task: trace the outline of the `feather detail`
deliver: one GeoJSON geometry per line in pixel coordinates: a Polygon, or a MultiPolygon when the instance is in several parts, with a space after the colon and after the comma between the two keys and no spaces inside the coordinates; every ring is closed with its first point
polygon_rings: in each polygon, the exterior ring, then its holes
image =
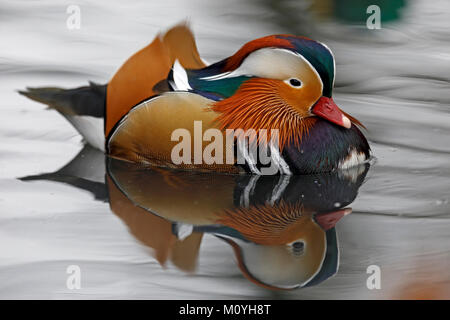
{"type": "Polygon", "coordinates": [[[302,137],[306,136],[309,130],[317,120],[313,117],[304,118],[298,113],[279,96],[277,92],[276,81],[267,79],[252,79],[243,83],[236,93],[232,96],[228,98],[214,103],[210,108],[220,114],[216,119],[220,124],[220,129],[241,129],[245,131],[253,129],[257,135],[258,143],[265,143],[264,136],[259,134],[261,129],[267,129],[267,139],[270,140],[271,136],[271,130],[275,129],[279,129],[279,147],[281,152],[286,144],[293,144],[299,147],[302,137]]]}
{"type": "Polygon", "coordinates": [[[281,201],[273,206],[269,204],[252,206],[244,209],[244,207],[226,210],[220,214],[220,218],[216,222],[232,228],[238,231],[247,239],[253,242],[264,245],[279,245],[288,243],[299,237],[297,230],[299,225],[304,225],[310,222],[312,215],[305,212],[304,208],[300,202],[292,203],[281,201]]]}
{"type": "Polygon", "coordinates": [[[164,34],[159,35],[148,45],[131,56],[119,69],[109,82],[107,88],[105,130],[105,136],[107,136],[119,120],[135,105],[147,98],[168,89],[167,84],[160,81],[165,80],[172,67],[175,60],[178,60],[181,66],[188,69],[200,69],[205,67],[198,53],[194,37],[191,31],[187,25],[183,24],[173,27],[164,34]]]}
{"type": "Polygon", "coordinates": [[[232,56],[226,60],[226,63],[223,69],[224,72],[233,70],[237,69],[244,59],[251,53],[259,49],[270,47],[282,48],[293,49],[294,47],[289,40],[280,36],[289,37],[289,35],[272,35],[253,40],[247,43],[239,50],[232,56]]]}

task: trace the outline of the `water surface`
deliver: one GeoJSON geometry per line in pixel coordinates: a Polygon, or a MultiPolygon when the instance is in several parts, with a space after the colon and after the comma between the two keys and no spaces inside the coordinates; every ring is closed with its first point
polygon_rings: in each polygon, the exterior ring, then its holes
{"type": "MultiPolygon", "coordinates": [[[[68,30],[66,25],[68,1],[7,1],[0,4],[0,82],[2,122],[0,131],[0,298],[76,298],[224,299],[273,298],[296,299],[370,299],[432,297],[450,298],[450,139],[450,49],[449,6],[446,1],[406,1],[399,20],[383,23],[381,30],[367,30],[364,23],[350,24],[333,18],[332,10],[322,7],[320,16],[311,13],[304,2],[233,1],[225,6],[219,1],[133,1],[125,4],[99,0],[95,4],[81,3],[81,30],[68,30]],[[126,179],[111,184],[110,163],[100,154],[84,147],[79,135],[60,115],[17,94],[16,90],[29,86],[50,86],[72,87],[86,84],[88,79],[104,84],[128,56],[151,41],[156,33],[186,18],[190,20],[198,41],[199,51],[207,61],[215,61],[233,53],[245,42],[260,36],[277,33],[306,35],[326,43],[335,53],[337,65],[335,100],[343,109],[363,122],[376,160],[365,174],[365,181],[348,196],[334,193],[340,202],[336,209],[351,206],[353,213],[339,218],[331,229],[335,234],[338,269],[316,285],[284,291],[267,289],[245,277],[233,246],[218,236],[238,237],[220,227],[217,220],[196,221],[189,253],[183,256],[175,249],[166,250],[180,230],[189,233],[189,223],[177,216],[143,215],[149,226],[116,204],[145,206],[128,194],[112,204],[111,187],[123,186],[130,172],[124,169],[126,179]],[[70,291],[66,285],[68,265],[79,265],[82,271],[82,289],[70,291]],[[369,290],[366,285],[369,265],[378,265],[382,271],[381,290],[369,290]],[[168,233],[160,235],[153,229],[157,222],[168,228],[168,233]],[[145,238],[154,235],[153,243],[145,238]]],[[[224,189],[215,203],[222,203],[222,210],[253,186],[257,196],[253,201],[271,199],[283,182],[236,181],[215,185],[214,179],[203,185],[224,189]]],[[[277,201],[299,197],[287,187],[296,181],[289,181],[277,201]]],[[[267,282],[280,284],[276,272],[269,276],[261,271],[267,282]]],[[[314,205],[323,204],[315,192],[309,196],[314,205]]],[[[296,280],[303,284],[314,272],[296,280]]],[[[334,190],[350,190],[338,183],[334,190]]],[[[329,208],[313,208],[317,211],[334,211],[329,208]]],[[[159,186],[170,186],[164,178],[159,186]]],[[[146,205],[156,205],[155,199],[146,205]]]]}

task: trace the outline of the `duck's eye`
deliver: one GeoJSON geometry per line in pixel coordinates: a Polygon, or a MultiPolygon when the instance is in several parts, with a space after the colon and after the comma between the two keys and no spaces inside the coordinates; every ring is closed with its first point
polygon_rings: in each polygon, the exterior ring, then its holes
{"type": "Polygon", "coordinates": [[[300,80],[293,78],[289,80],[289,84],[293,87],[301,87],[302,84],[300,80]]]}
{"type": "Polygon", "coordinates": [[[305,247],[305,243],[302,241],[298,240],[293,242],[289,244],[288,244],[290,248],[292,253],[297,256],[299,256],[303,255],[305,247]]]}

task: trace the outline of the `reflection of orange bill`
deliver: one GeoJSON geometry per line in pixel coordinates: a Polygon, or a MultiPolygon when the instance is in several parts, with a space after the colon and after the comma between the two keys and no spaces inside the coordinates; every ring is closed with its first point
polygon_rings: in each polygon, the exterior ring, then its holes
{"type": "Polygon", "coordinates": [[[334,227],[335,227],[336,223],[344,216],[349,214],[353,211],[352,210],[351,208],[346,208],[339,210],[325,213],[317,214],[315,217],[316,222],[320,225],[322,229],[326,231],[334,227]]]}

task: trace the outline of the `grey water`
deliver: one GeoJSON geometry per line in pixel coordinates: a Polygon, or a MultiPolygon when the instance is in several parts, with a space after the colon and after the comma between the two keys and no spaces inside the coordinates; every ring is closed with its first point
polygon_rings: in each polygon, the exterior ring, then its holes
{"type": "MultiPolygon", "coordinates": [[[[0,238],[0,298],[84,299],[373,299],[450,298],[450,6],[448,1],[401,1],[398,18],[382,22],[381,29],[369,30],[364,21],[348,21],[335,15],[331,3],[350,3],[346,1],[229,1],[226,5],[221,1],[113,1],[79,2],[81,18],[80,30],[67,28],[69,1],[21,1],[3,0],[0,5],[0,238]],[[174,213],[177,208],[160,215],[134,213],[129,208],[136,204],[150,211],[160,205],[163,211],[171,203],[159,204],[160,198],[139,198],[135,171],[113,166],[102,154],[84,146],[81,137],[59,114],[18,94],[17,89],[42,86],[77,87],[91,81],[105,84],[127,57],[150,42],[157,33],[187,18],[197,38],[200,53],[205,60],[213,62],[233,54],[245,42],[268,34],[289,33],[307,36],[327,44],[335,54],[337,67],[334,99],[341,108],[362,122],[375,158],[363,181],[350,190],[337,180],[325,180],[343,192],[335,197],[354,212],[341,218],[332,229],[335,237],[336,269],[320,283],[290,290],[271,290],[259,284],[283,281],[283,265],[254,271],[260,281],[251,281],[239,264],[239,256],[221,235],[237,238],[200,210],[197,216],[187,218],[174,213]],[[192,251],[180,252],[180,233],[190,225],[194,225],[192,251]],[[79,266],[81,276],[80,289],[68,287],[68,266],[79,266]],[[380,288],[371,287],[371,266],[379,267],[380,288]]],[[[234,203],[236,194],[245,197],[247,188],[262,185],[260,181],[231,181],[221,184],[201,181],[212,188],[229,187],[212,203],[234,203]]],[[[173,176],[161,173],[159,184],[149,184],[143,179],[141,188],[155,193],[170,190],[173,176]]],[[[189,204],[182,191],[167,201],[189,204]]],[[[312,209],[321,202],[315,198],[312,194],[312,209]]],[[[193,201],[208,201],[198,195],[193,201]]],[[[278,182],[273,182],[272,190],[278,189],[278,182]]],[[[302,180],[299,185],[315,182],[302,180]]]]}

